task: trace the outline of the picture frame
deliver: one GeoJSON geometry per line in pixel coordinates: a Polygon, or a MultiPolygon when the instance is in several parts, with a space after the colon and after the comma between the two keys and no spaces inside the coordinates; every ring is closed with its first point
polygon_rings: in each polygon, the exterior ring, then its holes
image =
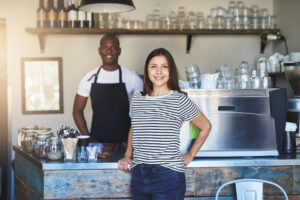
{"type": "Polygon", "coordinates": [[[62,57],[46,57],[44,58],[21,58],[21,67],[22,89],[22,114],[48,114],[63,113],[63,96],[62,61],[62,57]]]}

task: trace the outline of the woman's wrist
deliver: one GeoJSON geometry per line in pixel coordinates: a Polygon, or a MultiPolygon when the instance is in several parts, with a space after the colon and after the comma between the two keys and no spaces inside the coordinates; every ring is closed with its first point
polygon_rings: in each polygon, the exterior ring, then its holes
{"type": "Polygon", "coordinates": [[[132,154],[130,153],[125,153],[124,157],[127,158],[133,159],[132,158],[132,154]]]}

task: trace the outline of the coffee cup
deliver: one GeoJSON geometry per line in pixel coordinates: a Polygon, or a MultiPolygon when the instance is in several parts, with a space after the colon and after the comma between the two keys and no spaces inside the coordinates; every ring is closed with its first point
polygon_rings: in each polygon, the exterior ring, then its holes
{"type": "Polygon", "coordinates": [[[90,136],[86,135],[82,135],[77,137],[78,139],[77,147],[78,146],[80,147],[83,146],[85,147],[88,146],[88,141],[89,143],[90,136]]]}

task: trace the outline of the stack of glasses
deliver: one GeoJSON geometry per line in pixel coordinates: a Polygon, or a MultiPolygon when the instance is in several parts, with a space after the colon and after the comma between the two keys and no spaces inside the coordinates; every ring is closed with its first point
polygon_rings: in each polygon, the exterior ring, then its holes
{"type": "Polygon", "coordinates": [[[192,89],[200,89],[201,87],[201,80],[200,73],[198,65],[192,64],[194,65],[189,65],[185,67],[187,78],[187,79],[189,82],[189,88],[192,89]]]}

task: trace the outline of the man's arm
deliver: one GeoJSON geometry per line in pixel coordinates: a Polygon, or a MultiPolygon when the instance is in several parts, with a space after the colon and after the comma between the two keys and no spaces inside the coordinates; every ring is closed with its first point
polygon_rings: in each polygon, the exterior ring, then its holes
{"type": "Polygon", "coordinates": [[[88,97],[81,96],[77,94],[76,94],[73,107],[73,117],[76,124],[80,132],[84,135],[89,135],[89,133],[87,127],[86,122],[83,111],[84,111],[88,98],[88,97]]]}

